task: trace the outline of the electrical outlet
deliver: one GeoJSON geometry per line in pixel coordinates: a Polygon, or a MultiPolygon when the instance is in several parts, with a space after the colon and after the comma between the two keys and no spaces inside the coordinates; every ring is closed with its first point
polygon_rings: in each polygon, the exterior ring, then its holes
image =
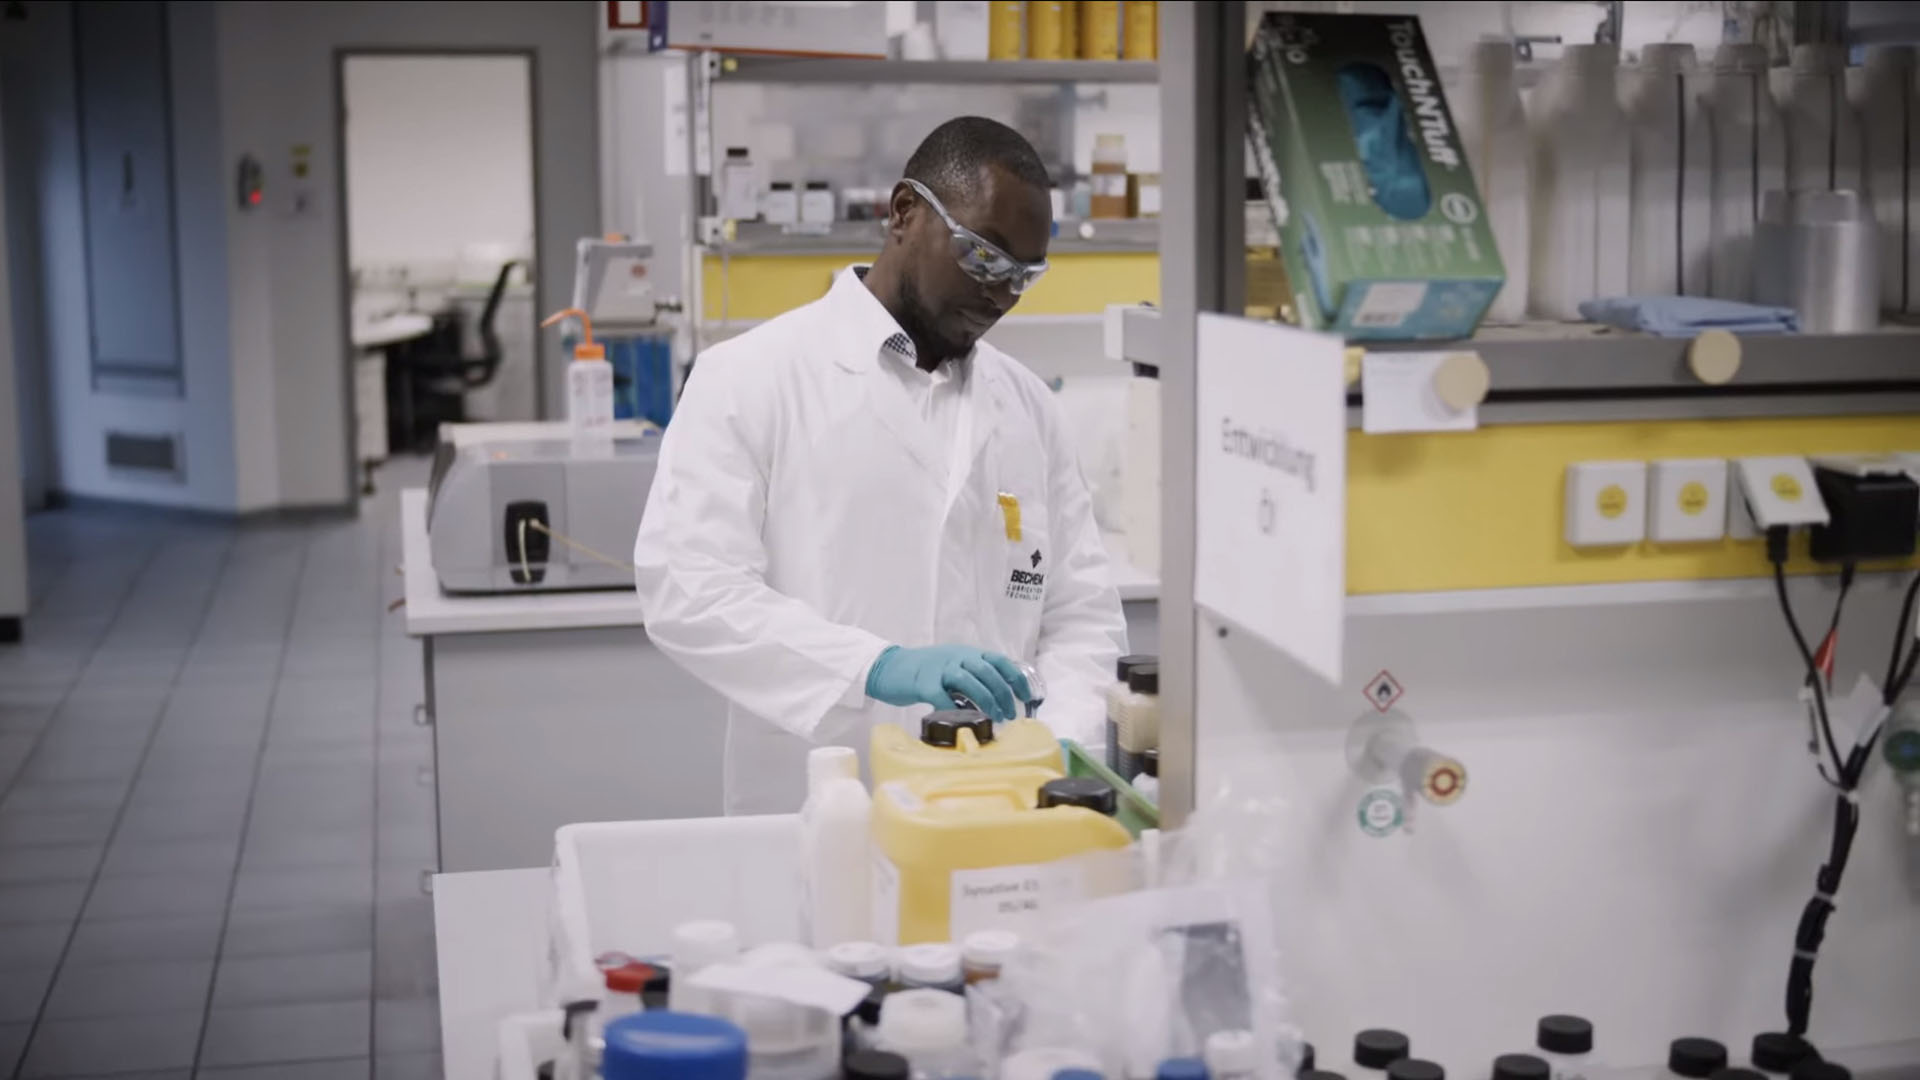
{"type": "Polygon", "coordinates": [[[1656,542],[1699,542],[1717,540],[1726,534],[1728,466],[1723,458],[1659,460],[1650,464],[1649,537],[1656,542]]]}
{"type": "Polygon", "coordinates": [[[1737,492],[1741,495],[1756,526],[1762,530],[1778,526],[1790,527],[1828,524],[1829,516],[1807,459],[1798,455],[1736,458],[1737,492]]]}
{"type": "Polygon", "coordinates": [[[1568,466],[1565,484],[1564,531],[1567,542],[1575,547],[1617,546],[1635,543],[1645,538],[1647,527],[1646,493],[1648,468],[1645,462],[1612,461],[1576,463],[1568,466]]]}

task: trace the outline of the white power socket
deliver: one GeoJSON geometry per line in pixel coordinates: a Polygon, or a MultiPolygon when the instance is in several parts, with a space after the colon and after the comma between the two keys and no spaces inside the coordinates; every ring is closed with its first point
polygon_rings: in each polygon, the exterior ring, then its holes
{"type": "Polygon", "coordinates": [[[1762,531],[1778,526],[1795,527],[1827,524],[1830,519],[1807,459],[1798,455],[1736,458],[1735,469],[1739,491],[1756,527],[1762,531]]]}
{"type": "Polygon", "coordinates": [[[1627,461],[1578,462],[1568,466],[1565,481],[1564,532],[1566,541],[1574,547],[1618,546],[1635,543],[1645,539],[1647,531],[1647,466],[1645,462],[1627,461]]]}
{"type": "Polygon", "coordinates": [[[1726,534],[1728,469],[1725,459],[1716,458],[1658,460],[1651,464],[1649,537],[1656,542],[1700,542],[1718,540],[1726,534]]]}

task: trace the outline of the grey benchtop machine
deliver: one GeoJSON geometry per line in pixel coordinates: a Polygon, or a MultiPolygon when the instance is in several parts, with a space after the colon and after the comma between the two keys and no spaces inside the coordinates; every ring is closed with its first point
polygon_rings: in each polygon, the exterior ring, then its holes
{"type": "Polygon", "coordinates": [[[443,425],[429,487],[428,531],[434,569],[446,593],[487,593],[632,588],[631,554],[645,501],[653,480],[660,442],[659,430],[643,423],[617,422],[610,453],[577,453],[565,422],[443,425]]]}

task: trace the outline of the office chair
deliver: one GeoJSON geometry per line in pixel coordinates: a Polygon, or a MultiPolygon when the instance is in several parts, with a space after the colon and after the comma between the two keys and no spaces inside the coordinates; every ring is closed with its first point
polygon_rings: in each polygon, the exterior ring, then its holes
{"type": "Polygon", "coordinates": [[[502,299],[514,268],[522,264],[514,259],[501,265],[475,328],[481,345],[479,356],[468,357],[462,348],[461,319],[457,311],[435,315],[435,330],[422,341],[400,351],[398,389],[403,398],[396,411],[400,414],[391,439],[397,449],[432,450],[440,423],[466,422],[465,393],[489,385],[497,376],[503,359],[503,348],[495,326],[502,299]]]}

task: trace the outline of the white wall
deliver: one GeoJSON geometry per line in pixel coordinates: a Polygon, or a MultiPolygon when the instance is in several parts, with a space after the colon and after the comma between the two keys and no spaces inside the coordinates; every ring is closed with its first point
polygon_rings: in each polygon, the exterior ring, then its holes
{"type": "Polygon", "coordinates": [[[350,256],[356,267],[452,267],[473,246],[496,248],[509,257],[530,253],[533,239],[532,77],[530,60],[523,56],[362,56],[347,59],[345,83],[350,256]]]}
{"type": "MultiPolygon", "coordinates": [[[[241,506],[351,504],[352,500],[345,279],[337,63],[343,50],[530,50],[534,53],[537,217],[540,235],[539,309],[554,310],[569,298],[573,241],[599,232],[595,27],[602,9],[579,0],[557,3],[509,2],[454,6],[426,2],[222,3],[219,8],[222,133],[229,161],[251,152],[266,165],[269,186],[284,183],[293,146],[310,146],[316,176],[313,210],[304,217],[230,209],[228,251],[234,290],[229,333],[235,358],[241,506]]],[[[563,398],[557,347],[543,339],[540,365],[548,415],[563,398]]]]}
{"type": "Polygon", "coordinates": [[[175,212],[183,373],[181,397],[158,397],[94,389],[91,368],[71,5],[56,2],[31,5],[26,21],[8,23],[4,46],[10,88],[21,92],[7,104],[9,121],[29,128],[8,141],[11,168],[26,168],[33,186],[9,191],[9,223],[34,233],[12,249],[28,256],[14,272],[33,275],[36,288],[15,290],[35,305],[15,317],[33,325],[13,338],[38,352],[19,359],[44,373],[52,459],[47,485],[68,494],[222,511],[235,509],[233,424],[222,210],[231,187],[213,122],[222,90],[216,79],[213,0],[168,3],[175,212]],[[114,472],[104,462],[107,432],[178,436],[185,478],[157,480],[114,472]]]}
{"type": "MultiPolygon", "coordinates": [[[[1494,1054],[1524,1048],[1539,1014],[1574,1011],[1595,1021],[1603,1060],[1621,1067],[1656,1063],[1676,1035],[1709,1034],[1744,1052],[1752,1034],[1784,1026],[1783,993],[1796,922],[1828,845],[1834,797],[1816,776],[1797,694],[1799,666],[1766,583],[1673,587],[1698,599],[1457,614],[1367,615],[1348,619],[1346,685],[1332,689],[1237,630],[1220,637],[1205,616],[1198,627],[1199,794],[1203,802],[1252,798],[1283,806],[1272,850],[1287,882],[1278,904],[1290,1000],[1323,1062],[1340,1062],[1358,1028],[1393,1026],[1410,1032],[1415,1053],[1462,1075],[1481,1076],[1494,1054]],[[1398,677],[1424,742],[1463,760],[1470,776],[1463,800],[1448,808],[1418,807],[1415,833],[1378,839],[1362,834],[1355,817],[1363,786],[1348,770],[1344,742],[1352,720],[1372,711],[1360,688],[1384,667],[1398,677]]],[[[1862,825],[1817,968],[1811,1039],[1826,1050],[1913,1039],[1920,991],[1920,899],[1907,888],[1895,788],[1878,762],[1862,794],[1862,825]]],[[[1892,575],[1864,576],[1847,608],[1837,684],[1848,688],[1862,665],[1879,678],[1896,618],[1892,575]]],[[[1804,624],[1825,623],[1833,590],[1801,580],[1794,589],[1804,624]]]]}

